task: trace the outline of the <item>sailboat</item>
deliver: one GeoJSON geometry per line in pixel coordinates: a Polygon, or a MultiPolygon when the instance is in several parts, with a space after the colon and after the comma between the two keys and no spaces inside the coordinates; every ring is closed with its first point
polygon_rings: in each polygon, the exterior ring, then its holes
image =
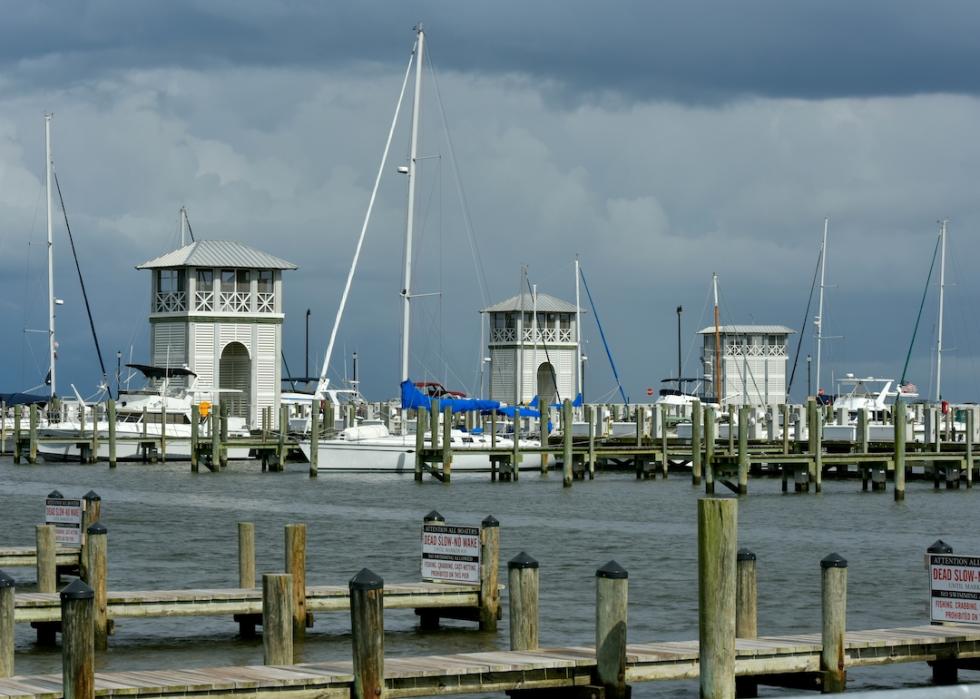
{"type": "MultiPolygon", "coordinates": [[[[409,359],[412,288],[412,248],[415,200],[417,152],[425,34],[420,24],[416,29],[416,41],[404,79],[384,151],[338,311],[327,346],[316,394],[321,399],[325,399],[329,390],[328,369],[339,326],[345,307],[382,175],[384,171],[394,131],[413,65],[415,69],[410,154],[407,166],[400,166],[397,171],[408,176],[408,191],[402,295],[403,322],[401,362],[402,411],[430,405],[427,398],[420,403],[420,393],[409,378],[409,359]]],[[[407,421],[403,418],[399,423],[399,434],[391,434],[387,426],[380,421],[364,421],[341,431],[338,436],[319,439],[315,445],[310,439],[301,440],[299,446],[304,455],[309,459],[313,449],[317,449],[318,471],[414,472],[416,436],[410,433],[407,421]]],[[[491,447],[491,437],[485,434],[452,429],[450,438],[454,471],[486,471],[491,468],[487,454],[466,454],[467,449],[491,447]]],[[[468,405],[453,398],[443,398],[443,402],[455,411],[467,409],[494,409],[491,400],[468,405]]],[[[507,438],[497,437],[496,446],[505,448],[513,444],[507,438]]]]}

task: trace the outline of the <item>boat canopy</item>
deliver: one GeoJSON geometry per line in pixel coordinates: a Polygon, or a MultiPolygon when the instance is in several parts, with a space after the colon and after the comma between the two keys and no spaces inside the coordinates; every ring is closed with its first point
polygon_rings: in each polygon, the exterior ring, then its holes
{"type": "Polygon", "coordinates": [[[18,392],[12,393],[0,393],[0,400],[8,407],[23,405],[46,405],[50,400],[50,396],[39,396],[34,394],[18,392]]]}
{"type": "MultiPolygon", "coordinates": [[[[439,406],[441,410],[448,406],[451,407],[453,413],[498,409],[500,405],[499,401],[481,399],[455,398],[451,396],[444,396],[439,399],[439,406]]],[[[423,393],[411,380],[406,380],[401,383],[401,399],[402,409],[428,409],[431,405],[432,398],[423,393]]]]}
{"type": "Polygon", "coordinates": [[[180,376],[190,376],[197,377],[196,373],[186,368],[178,367],[159,367],[150,365],[134,364],[126,364],[127,367],[136,369],[142,373],[149,379],[159,379],[180,376]]]}

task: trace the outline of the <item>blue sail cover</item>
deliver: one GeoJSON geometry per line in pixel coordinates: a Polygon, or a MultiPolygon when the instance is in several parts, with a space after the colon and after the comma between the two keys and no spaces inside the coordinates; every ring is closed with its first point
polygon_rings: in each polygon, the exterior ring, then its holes
{"type": "Polygon", "coordinates": [[[39,396],[34,394],[13,392],[15,393],[0,393],[0,401],[4,402],[9,407],[20,405],[32,405],[30,404],[44,405],[50,401],[50,396],[39,396]]]}
{"type": "MultiPolygon", "coordinates": [[[[448,406],[455,413],[471,411],[494,410],[500,407],[499,401],[479,399],[454,398],[446,396],[439,399],[440,411],[448,406]]],[[[417,388],[412,381],[406,380],[401,383],[401,401],[403,409],[430,409],[432,399],[417,388]]]]}

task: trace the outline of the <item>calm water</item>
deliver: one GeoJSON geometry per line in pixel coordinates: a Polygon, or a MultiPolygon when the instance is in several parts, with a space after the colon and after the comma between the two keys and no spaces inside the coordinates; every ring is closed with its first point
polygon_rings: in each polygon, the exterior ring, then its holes
{"type": "MultiPolygon", "coordinates": [[[[43,497],[55,487],[70,497],[95,489],[103,498],[103,521],[109,529],[109,588],[118,590],[237,586],[237,521],[256,522],[257,572],[282,570],[283,524],[308,523],[308,584],[344,584],[363,566],[394,582],[418,579],[420,518],[437,508],[451,523],[477,523],[489,513],[501,520],[501,564],[524,549],[540,561],[542,645],[593,643],[595,569],[613,558],[630,571],[629,633],[632,641],[697,638],[696,501],[701,494],[684,476],[644,483],[624,474],[601,474],[594,480],[563,490],[560,477],[523,474],[520,483],[491,484],[487,476],[461,476],[450,486],[398,476],[325,475],[309,481],[305,465],[292,465],[284,474],[261,473],[257,462],[234,463],[224,474],[191,474],[187,464],[98,466],[62,465],[17,466],[0,459],[0,510],[5,527],[2,545],[33,545],[33,526],[43,518],[43,497]]],[[[928,623],[928,582],[923,565],[924,549],[941,537],[958,551],[977,553],[980,491],[933,492],[930,484],[912,482],[905,503],[895,504],[890,493],[861,493],[859,481],[825,482],[823,495],[783,495],[778,480],[754,480],[739,506],[739,543],[758,554],[760,634],[814,632],[820,629],[819,559],[834,551],[849,559],[848,627],[854,629],[928,623]]],[[[225,618],[121,620],[108,652],[98,656],[98,670],[148,669],[262,663],[261,641],[237,641],[237,624],[225,618]]],[[[391,656],[507,648],[507,608],[498,634],[481,633],[465,622],[448,622],[452,629],[421,633],[411,610],[386,610],[386,647],[391,656]]],[[[349,618],[343,614],[319,614],[297,660],[314,661],[349,657],[349,618]]],[[[852,688],[928,684],[930,668],[920,665],[851,671],[852,688]]],[[[60,672],[60,650],[35,648],[30,626],[18,625],[16,662],[18,674],[60,672]]],[[[697,697],[697,683],[638,685],[635,696],[697,697]]],[[[33,570],[7,571],[30,587],[33,570]]]]}

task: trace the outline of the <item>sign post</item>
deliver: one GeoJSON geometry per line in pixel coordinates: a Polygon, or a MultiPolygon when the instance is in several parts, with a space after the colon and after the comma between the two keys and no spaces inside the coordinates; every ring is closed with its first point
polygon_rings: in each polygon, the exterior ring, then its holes
{"type": "Polygon", "coordinates": [[[81,546],[83,542],[82,523],[83,499],[48,497],[45,501],[45,524],[51,524],[55,526],[56,534],[56,544],[64,546],[81,546]]]}
{"type": "Polygon", "coordinates": [[[421,573],[423,580],[437,582],[449,582],[480,585],[480,528],[476,526],[455,526],[437,522],[424,522],[422,529],[421,573]]]}
{"type": "Polygon", "coordinates": [[[930,581],[930,618],[933,623],[948,623],[980,625],[980,556],[928,553],[930,581]]]}

